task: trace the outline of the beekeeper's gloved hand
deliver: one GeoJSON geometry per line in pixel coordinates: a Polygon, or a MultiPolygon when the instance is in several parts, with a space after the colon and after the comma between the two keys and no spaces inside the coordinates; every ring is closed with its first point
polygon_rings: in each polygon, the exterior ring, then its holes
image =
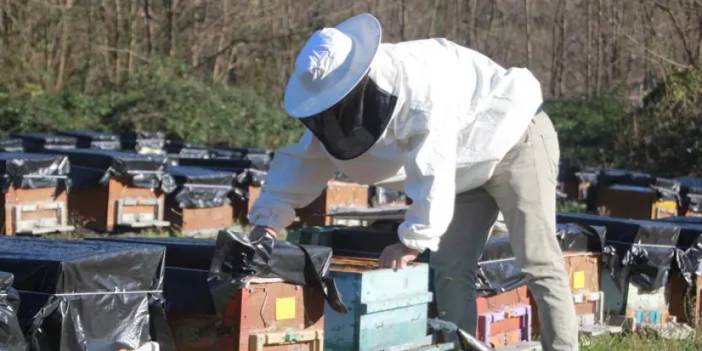
{"type": "Polygon", "coordinates": [[[277,233],[273,228],[262,226],[255,226],[249,233],[249,242],[255,247],[258,254],[258,258],[263,260],[263,262],[267,263],[271,256],[277,234],[277,233]]]}
{"type": "Polygon", "coordinates": [[[402,269],[412,262],[416,260],[420,252],[410,248],[401,243],[395,243],[397,244],[388,245],[381,254],[379,261],[380,267],[383,268],[402,269]]]}

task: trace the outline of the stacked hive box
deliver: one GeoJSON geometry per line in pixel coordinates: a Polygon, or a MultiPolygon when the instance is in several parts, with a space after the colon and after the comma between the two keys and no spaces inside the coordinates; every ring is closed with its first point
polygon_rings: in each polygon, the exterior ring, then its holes
{"type": "Polygon", "coordinates": [[[600,253],[586,252],[579,253],[571,252],[564,255],[565,267],[569,277],[570,287],[573,294],[577,314],[580,327],[586,329],[602,325],[604,321],[604,310],[603,308],[604,296],[600,286],[600,253]]]}
{"type": "MultiPolygon", "coordinates": [[[[118,237],[95,237],[87,240],[92,240],[112,242],[123,242],[166,247],[166,256],[163,285],[168,323],[173,333],[174,341],[179,351],[203,351],[216,350],[218,332],[221,322],[217,317],[207,283],[207,276],[215,246],[214,240],[183,238],[172,238],[118,237]]],[[[231,346],[230,350],[236,349],[231,346]]]]}
{"type": "Polygon", "coordinates": [[[107,150],[75,149],[75,150],[54,151],[67,156],[71,162],[71,177],[73,188],[69,195],[69,204],[78,221],[89,227],[104,231],[111,231],[118,227],[131,228],[156,227],[164,227],[170,224],[164,220],[165,195],[176,187],[172,178],[164,172],[166,159],[159,155],[146,155],[107,150]]]}
{"type": "Polygon", "coordinates": [[[65,156],[17,153],[0,153],[0,208],[0,232],[6,234],[26,233],[37,234],[58,231],[68,231],[74,229],[67,224],[68,215],[67,194],[67,176],[69,169],[69,162],[65,156]]]}
{"type": "Polygon", "coordinates": [[[597,208],[599,212],[605,215],[617,217],[644,219],[650,218],[651,209],[656,199],[656,195],[655,191],[647,187],[615,184],[599,191],[598,196],[597,208]]]}
{"type": "Polygon", "coordinates": [[[245,222],[248,212],[259,195],[266,176],[265,168],[268,164],[255,157],[256,162],[245,157],[252,157],[254,156],[229,155],[233,158],[226,158],[219,156],[210,159],[200,158],[179,158],[178,163],[182,166],[192,166],[228,172],[236,175],[233,203],[234,213],[234,219],[245,222]]]}
{"type": "Polygon", "coordinates": [[[491,296],[481,296],[476,300],[478,317],[477,331],[476,331],[478,339],[494,347],[502,347],[516,345],[523,342],[531,340],[533,320],[534,316],[530,302],[526,286],[521,286],[517,288],[491,296]]]}
{"type": "Polygon", "coordinates": [[[671,273],[671,265],[676,254],[677,245],[690,245],[691,236],[688,232],[682,236],[680,227],[660,222],[637,220],[630,220],[581,214],[559,214],[558,218],[560,222],[573,222],[604,226],[608,229],[603,255],[607,263],[607,271],[602,272],[601,286],[606,297],[605,310],[615,315],[622,315],[630,322],[630,326],[635,328],[642,325],[661,326],[674,319],[669,318],[669,277],[671,273]]]}
{"type": "Polygon", "coordinates": [[[224,171],[219,171],[205,168],[184,166],[167,167],[167,172],[173,177],[177,186],[176,190],[167,196],[165,217],[177,230],[190,234],[209,233],[232,226],[234,219],[234,211],[230,199],[233,188],[234,174],[224,171]]]}
{"type": "Polygon", "coordinates": [[[680,208],[681,200],[681,184],[675,180],[662,178],[657,178],[655,183],[651,186],[657,191],[657,198],[652,205],[651,215],[650,219],[658,219],[677,216],[680,208]]]}
{"type": "Polygon", "coordinates": [[[332,275],[349,309],[349,314],[340,314],[328,307],[325,310],[325,350],[358,350],[405,349],[417,348],[432,344],[432,338],[426,334],[428,306],[433,297],[429,290],[429,273],[427,264],[416,263],[402,270],[378,269],[376,260],[369,259],[336,257],[332,264],[332,275]]]}
{"type": "MultiPolygon", "coordinates": [[[[601,271],[601,253],[605,230],[604,227],[597,227],[566,222],[557,226],[557,235],[563,254],[563,260],[574,302],[580,332],[591,334],[597,334],[615,331],[615,329],[606,327],[605,323],[605,316],[604,295],[600,279],[601,271]]],[[[538,329],[538,320],[534,321],[534,329],[538,329]]],[[[536,312],[537,307],[533,299],[532,306],[536,312]]]]}
{"type": "Polygon", "coordinates": [[[164,318],[162,288],[163,270],[165,250],[161,247],[120,243],[89,242],[78,240],[48,240],[37,238],[0,237],[0,269],[14,274],[14,286],[20,294],[22,301],[18,314],[21,323],[26,331],[33,350],[103,350],[136,349],[153,341],[159,342],[162,350],[174,350],[169,331],[164,318]]]}
{"type": "Polygon", "coordinates": [[[676,260],[679,270],[673,272],[667,287],[670,294],[670,315],[676,316],[679,321],[698,326],[702,315],[701,305],[702,301],[702,272],[700,262],[702,258],[702,218],[679,216],[677,217],[667,217],[662,221],[673,223],[681,229],[677,247],[681,250],[676,253],[676,260]]]}
{"type": "Polygon", "coordinates": [[[261,351],[267,349],[305,351],[322,351],[325,339],[324,326],[324,300],[321,291],[286,283],[281,280],[255,280],[250,281],[248,286],[238,291],[226,304],[222,324],[225,334],[221,335],[218,342],[219,350],[229,350],[233,349],[261,351]]]}
{"type": "Polygon", "coordinates": [[[657,200],[656,191],[650,188],[653,178],[647,173],[613,169],[604,169],[602,170],[586,170],[576,173],[580,180],[581,199],[586,201],[589,211],[617,217],[646,219],[650,219],[653,203],[657,200]]]}
{"type": "Polygon", "coordinates": [[[477,280],[479,296],[476,301],[478,320],[476,335],[479,340],[494,347],[501,347],[512,346],[531,340],[535,314],[526,288],[526,278],[518,264],[512,252],[509,235],[504,233],[490,235],[482,254],[477,275],[477,280]]]}
{"type": "Polygon", "coordinates": [[[164,290],[169,324],[173,332],[178,351],[245,350],[321,350],[324,326],[323,312],[324,298],[319,290],[287,283],[277,279],[251,280],[245,288],[237,290],[224,304],[221,316],[215,312],[215,304],[210,293],[207,280],[212,258],[215,253],[215,240],[185,238],[154,238],[134,237],[112,238],[94,238],[89,240],[126,242],[162,246],[166,248],[166,263],[164,281],[164,290]]]}
{"type": "Polygon", "coordinates": [[[359,184],[332,180],[327,183],[327,186],[320,196],[307,206],[297,211],[300,218],[300,222],[308,226],[321,226],[333,224],[330,216],[335,210],[353,208],[367,208],[369,204],[368,191],[368,186],[359,184]]]}

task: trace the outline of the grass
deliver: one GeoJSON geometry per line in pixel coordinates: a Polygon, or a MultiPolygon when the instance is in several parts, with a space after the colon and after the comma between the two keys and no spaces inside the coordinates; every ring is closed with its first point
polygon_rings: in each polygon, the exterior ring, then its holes
{"type": "Polygon", "coordinates": [[[639,333],[629,333],[608,335],[591,338],[582,338],[580,343],[582,351],[614,351],[625,350],[648,351],[666,351],[671,350],[673,351],[702,350],[702,339],[699,332],[694,337],[683,340],[668,340],[662,339],[651,333],[641,332],[639,333]]]}

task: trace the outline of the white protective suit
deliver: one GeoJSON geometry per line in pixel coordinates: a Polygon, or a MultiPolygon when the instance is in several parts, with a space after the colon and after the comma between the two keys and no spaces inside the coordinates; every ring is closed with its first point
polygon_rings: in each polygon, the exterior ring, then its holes
{"type": "Polygon", "coordinates": [[[355,159],[343,161],[332,158],[310,131],[306,131],[298,143],[279,149],[276,153],[262,193],[250,212],[249,219],[255,225],[268,226],[278,230],[293,222],[295,215],[294,209],[304,207],[318,196],[338,169],[353,181],[365,184],[380,184],[402,190],[413,200],[399,229],[400,240],[408,247],[421,251],[428,249],[436,252],[441,237],[452,220],[456,194],[479,187],[490,179],[496,165],[524,134],[530,122],[542,103],[540,84],[526,68],[505,69],[485,56],[444,39],[423,40],[381,45],[371,65],[369,76],[378,86],[397,97],[397,103],[387,129],[371,149],[355,159]]]}

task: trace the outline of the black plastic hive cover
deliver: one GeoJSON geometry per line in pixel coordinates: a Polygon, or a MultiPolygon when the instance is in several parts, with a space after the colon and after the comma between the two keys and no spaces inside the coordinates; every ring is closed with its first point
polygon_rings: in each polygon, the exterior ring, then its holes
{"type": "Polygon", "coordinates": [[[118,136],[112,133],[95,131],[83,130],[77,130],[75,131],[67,131],[59,132],[59,134],[76,138],[77,142],[77,147],[82,148],[90,148],[106,150],[117,150],[121,149],[121,143],[118,136]]]}
{"type": "Polygon", "coordinates": [[[0,152],[22,152],[23,150],[23,144],[21,139],[17,138],[12,138],[8,139],[0,139],[0,152]]]}
{"type": "MultiPolygon", "coordinates": [[[[215,148],[209,148],[212,158],[221,162],[217,163],[209,163],[213,166],[217,164],[219,165],[216,167],[237,168],[251,168],[263,171],[267,171],[273,158],[273,153],[268,150],[255,148],[229,147],[217,147],[215,148]]],[[[204,164],[187,164],[190,165],[206,165],[204,164]]],[[[185,161],[190,163],[195,161],[185,161]]]]}
{"type": "Polygon", "coordinates": [[[585,168],[575,173],[580,181],[592,183],[592,185],[604,187],[614,184],[643,186],[648,186],[652,184],[654,180],[653,176],[648,173],[628,170],[616,169],[585,168]]]}
{"type": "Polygon", "coordinates": [[[661,198],[671,199],[675,199],[677,201],[681,200],[680,196],[681,194],[681,183],[673,179],[663,178],[658,177],[655,181],[651,186],[652,188],[656,190],[661,198]]]}
{"type": "Polygon", "coordinates": [[[217,207],[229,203],[229,196],[234,189],[233,186],[235,173],[229,171],[187,166],[168,166],[167,171],[173,178],[177,186],[176,191],[171,194],[181,208],[198,208],[217,207]]]}
{"type": "Polygon", "coordinates": [[[33,349],[44,350],[113,350],[121,348],[136,348],[149,341],[158,341],[162,349],[174,350],[165,318],[162,295],[165,249],[160,246],[75,240],[49,240],[36,238],[0,237],[0,269],[14,274],[15,280],[14,285],[23,300],[19,312],[19,318],[33,349]]]}
{"type": "Polygon", "coordinates": [[[525,285],[527,281],[526,276],[522,271],[513,253],[510,242],[509,234],[505,233],[489,235],[479,262],[476,274],[476,286],[478,293],[482,296],[492,296],[525,285]]]}
{"type": "Polygon", "coordinates": [[[215,250],[215,240],[168,237],[99,237],[86,239],[111,242],[122,242],[163,246],[166,250],[166,266],[164,280],[164,292],[167,310],[181,312],[213,314],[215,311],[207,282],[208,273],[215,250]]]}
{"type": "Polygon", "coordinates": [[[158,151],[163,149],[165,145],[165,133],[156,131],[155,132],[145,131],[135,132],[131,131],[120,134],[120,138],[122,146],[125,150],[129,150],[141,152],[152,151],[158,151]]]}
{"type": "Polygon", "coordinates": [[[687,176],[685,177],[679,177],[674,180],[680,183],[680,193],[682,206],[698,212],[702,212],[702,178],[696,177],[687,176]]]}
{"type": "Polygon", "coordinates": [[[69,136],[48,133],[18,133],[11,136],[19,138],[23,141],[23,146],[25,150],[34,152],[39,151],[48,150],[71,149],[76,147],[77,139],[69,136]]]}
{"type": "Polygon", "coordinates": [[[225,170],[239,173],[253,166],[252,162],[250,160],[242,159],[234,159],[216,158],[212,159],[192,158],[180,158],[178,164],[184,166],[193,166],[225,170]]]}
{"type": "Polygon", "coordinates": [[[581,213],[557,213],[557,223],[577,223],[586,225],[606,227],[606,241],[610,241],[625,242],[629,243],[633,241],[638,232],[640,226],[673,226],[679,228],[680,231],[676,245],[679,248],[685,250],[699,237],[702,232],[702,226],[685,219],[680,220],[666,219],[666,218],[654,220],[638,220],[581,213]]]}
{"type": "Polygon", "coordinates": [[[621,262],[622,268],[621,277],[628,277],[630,281],[647,291],[655,290],[664,286],[667,284],[671,268],[678,252],[676,244],[681,229],[673,226],[646,226],[640,227],[634,242],[625,253],[621,262]]]}
{"type": "Polygon", "coordinates": [[[167,139],[165,146],[165,151],[169,154],[174,154],[179,157],[186,158],[199,158],[208,159],[213,157],[214,153],[206,146],[198,144],[189,143],[182,140],[172,139],[167,139]]]}
{"type": "Polygon", "coordinates": [[[476,280],[476,287],[479,295],[484,296],[492,296],[526,285],[527,281],[526,275],[522,272],[519,264],[517,262],[515,257],[497,260],[483,261],[479,262],[476,280]]]}
{"type": "Polygon", "coordinates": [[[560,223],[577,223],[606,227],[606,238],[603,250],[603,261],[616,281],[623,287],[626,282],[630,281],[647,291],[654,290],[661,287],[666,283],[674,262],[683,250],[689,248],[700,235],[700,231],[695,229],[694,225],[645,220],[633,220],[587,214],[559,213],[556,220],[560,223]]]}
{"type": "Polygon", "coordinates": [[[695,287],[694,276],[702,276],[702,235],[686,250],[679,255],[677,263],[682,274],[689,286],[695,287]]]}
{"type": "Polygon", "coordinates": [[[25,351],[27,346],[17,318],[17,312],[19,305],[19,297],[16,291],[12,288],[13,278],[12,274],[0,271],[0,350],[11,351],[25,351]]]}
{"type": "Polygon", "coordinates": [[[691,188],[702,188],[702,178],[689,176],[685,176],[683,177],[678,177],[674,179],[675,181],[679,183],[683,191],[684,191],[691,188]]]}
{"type": "Polygon", "coordinates": [[[71,178],[75,186],[92,185],[107,181],[111,177],[117,177],[130,182],[132,186],[147,188],[159,188],[168,193],[174,189],[173,179],[164,172],[167,159],[163,155],[145,154],[140,154],[129,152],[106,150],[82,149],[74,149],[72,150],[57,150],[53,152],[68,156],[71,163],[71,178]]]}
{"type": "Polygon", "coordinates": [[[605,169],[600,171],[598,178],[598,185],[606,186],[613,184],[631,185],[640,186],[648,186],[652,184],[654,180],[653,176],[648,173],[636,171],[617,169],[605,169]]]}
{"type": "Polygon", "coordinates": [[[11,185],[22,188],[31,188],[54,187],[58,185],[67,185],[65,181],[70,168],[68,159],[64,156],[48,154],[15,153],[7,152],[0,152],[0,188],[3,192],[11,185]]]}
{"type": "Polygon", "coordinates": [[[560,244],[561,250],[565,251],[588,252],[601,252],[604,246],[606,235],[606,228],[602,226],[593,226],[584,224],[570,223],[561,223],[557,225],[556,235],[560,244]]]}
{"type": "Polygon", "coordinates": [[[284,240],[278,240],[268,235],[251,241],[249,236],[229,230],[223,230],[218,233],[215,253],[212,260],[208,281],[216,308],[221,311],[225,302],[229,300],[235,291],[246,286],[246,282],[252,278],[279,278],[290,283],[318,288],[322,290],[327,301],[334,310],[341,313],[346,313],[347,309],[342,301],[333,279],[329,274],[332,255],[332,248],[313,245],[300,245],[284,240]]]}

